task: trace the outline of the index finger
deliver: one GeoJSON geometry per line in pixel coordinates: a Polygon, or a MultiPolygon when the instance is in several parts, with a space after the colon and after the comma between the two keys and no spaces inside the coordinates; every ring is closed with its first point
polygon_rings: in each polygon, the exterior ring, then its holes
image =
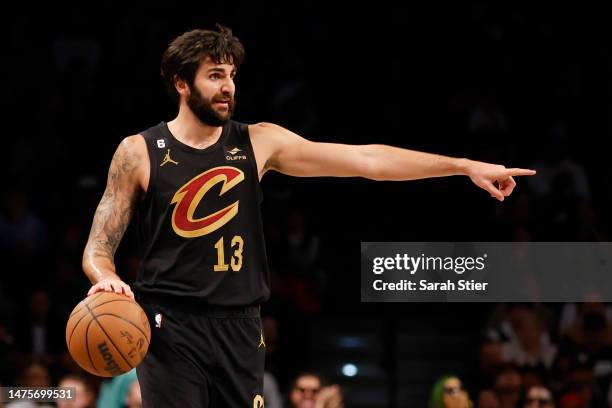
{"type": "Polygon", "coordinates": [[[509,169],[507,169],[506,174],[508,176],[528,176],[535,175],[536,171],[531,169],[513,168],[509,169]]]}

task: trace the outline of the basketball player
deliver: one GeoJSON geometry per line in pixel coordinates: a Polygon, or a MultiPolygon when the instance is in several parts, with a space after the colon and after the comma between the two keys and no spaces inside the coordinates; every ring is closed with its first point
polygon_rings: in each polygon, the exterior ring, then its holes
{"type": "Polygon", "coordinates": [[[245,124],[230,120],[234,109],[235,75],[244,58],[244,48],[229,29],[219,26],[216,31],[196,30],[185,33],[172,41],[162,57],[162,75],[170,94],[178,102],[178,116],[169,122],[164,122],[123,140],[118,147],[110,165],[106,189],[95,214],[83,261],[84,271],[92,283],[89,295],[101,291],[113,291],[134,297],[130,287],[118,277],[114,263],[114,254],[125,231],[134,216],[142,239],[142,265],[134,286],[138,301],[148,314],[152,328],[152,340],[147,356],[137,370],[145,407],[263,407],[262,384],[265,348],[259,315],[259,305],[267,300],[270,290],[262,224],[259,207],[262,196],[259,182],[265,173],[272,170],[294,176],[362,177],[375,180],[408,180],[464,174],[499,201],[510,195],[516,184],[512,176],[533,175],[534,171],[430,154],[381,145],[349,145],[311,142],[286,129],[271,123],[245,124]]]}

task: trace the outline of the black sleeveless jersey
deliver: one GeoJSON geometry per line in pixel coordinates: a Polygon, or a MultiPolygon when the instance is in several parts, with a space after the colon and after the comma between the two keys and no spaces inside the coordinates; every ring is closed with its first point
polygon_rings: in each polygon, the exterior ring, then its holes
{"type": "Polygon", "coordinates": [[[164,122],[141,133],[145,137],[150,163],[150,181],[145,197],[136,214],[142,255],[142,262],[134,287],[136,292],[145,295],[179,297],[183,300],[193,300],[215,305],[241,306],[261,303],[269,298],[269,277],[260,207],[262,197],[255,158],[246,125],[230,120],[223,127],[219,141],[203,150],[184,145],[173,136],[164,122]]]}

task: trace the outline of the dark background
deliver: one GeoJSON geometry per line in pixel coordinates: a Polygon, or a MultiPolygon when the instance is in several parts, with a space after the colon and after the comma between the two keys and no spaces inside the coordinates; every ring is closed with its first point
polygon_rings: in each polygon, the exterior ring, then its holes
{"type": "MultiPolygon", "coordinates": [[[[436,377],[450,370],[459,373],[471,387],[472,398],[485,381],[477,361],[487,320],[499,304],[360,304],[359,243],[363,241],[607,241],[611,234],[608,143],[610,133],[611,67],[610,25],[603,10],[556,5],[507,5],[399,6],[378,2],[332,10],[327,3],[307,2],[300,4],[213,4],[160,8],[83,8],[34,12],[25,9],[3,17],[0,110],[3,117],[0,236],[3,265],[0,274],[0,338],[8,332],[15,340],[0,348],[0,356],[31,355],[17,334],[28,324],[30,297],[42,291],[55,318],[57,344],[49,345],[50,355],[64,352],[62,323],[90,286],[79,266],[94,211],[104,188],[106,173],[113,153],[122,138],[174,117],[176,109],[164,91],[159,74],[160,56],[170,40],[186,30],[221,23],[231,27],[246,47],[247,58],[236,79],[238,105],[234,118],[247,123],[266,121],[280,124],[311,140],[355,144],[378,143],[540,170],[533,180],[519,179],[514,195],[500,204],[463,177],[403,182],[375,182],[362,179],[294,178],[268,173],[262,183],[265,198],[262,206],[274,293],[263,311],[278,329],[278,345],[268,364],[283,389],[299,370],[314,369],[343,384],[349,406],[422,406],[436,377]],[[341,377],[339,366],[356,361],[361,373],[352,378],[341,377]]],[[[138,262],[132,231],[128,233],[117,255],[118,270],[129,282],[138,262]]],[[[7,356],[0,382],[13,384],[21,365],[7,356]]],[[[562,340],[556,323],[550,324],[551,338],[562,340]]],[[[564,305],[548,304],[557,320],[564,305]]]]}

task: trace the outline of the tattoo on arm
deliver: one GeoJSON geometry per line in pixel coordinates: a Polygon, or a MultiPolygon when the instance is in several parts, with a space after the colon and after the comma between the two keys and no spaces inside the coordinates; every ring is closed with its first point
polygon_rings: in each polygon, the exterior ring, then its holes
{"type": "Polygon", "coordinates": [[[130,151],[125,147],[123,142],[114,154],[109,170],[106,189],[95,213],[84,257],[94,258],[98,257],[107,258],[112,262],[118,246],[132,218],[140,193],[135,171],[139,163],[138,155],[130,151]]]}

